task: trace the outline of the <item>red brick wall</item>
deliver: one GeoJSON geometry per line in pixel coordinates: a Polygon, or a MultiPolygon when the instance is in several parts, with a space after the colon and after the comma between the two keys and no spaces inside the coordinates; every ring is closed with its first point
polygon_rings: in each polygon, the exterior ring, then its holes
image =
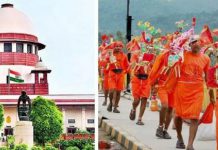
{"type": "Polygon", "coordinates": [[[20,95],[21,91],[24,90],[26,91],[28,95],[45,95],[49,94],[48,84],[44,84],[44,83],[42,84],[10,84],[10,86],[7,84],[0,84],[0,95],[20,95]]]}
{"type": "Polygon", "coordinates": [[[31,66],[35,66],[38,61],[38,56],[34,54],[24,53],[8,52],[0,52],[0,65],[22,65],[31,66]]]}

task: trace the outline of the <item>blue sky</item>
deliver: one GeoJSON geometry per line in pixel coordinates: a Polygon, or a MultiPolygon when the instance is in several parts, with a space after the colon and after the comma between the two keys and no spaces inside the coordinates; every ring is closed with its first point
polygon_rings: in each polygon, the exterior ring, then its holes
{"type": "Polygon", "coordinates": [[[91,94],[95,93],[96,82],[95,81],[95,64],[96,56],[95,50],[97,35],[95,24],[96,20],[97,20],[95,11],[96,7],[94,1],[90,0],[28,0],[1,0],[1,4],[5,2],[13,3],[15,8],[21,11],[27,15],[30,19],[34,25],[34,27],[40,42],[44,43],[47,47],[45,49],[39,52],[39,54],[42,58],[43,62],[53,71],[48,75],[49,80],[50,94],[71,94],[89,93],[91,94]]]}

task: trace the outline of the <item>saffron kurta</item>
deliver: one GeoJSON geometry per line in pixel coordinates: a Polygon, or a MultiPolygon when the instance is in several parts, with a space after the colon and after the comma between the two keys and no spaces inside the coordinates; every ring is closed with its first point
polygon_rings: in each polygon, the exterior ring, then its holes
{"type": "Polygon", "coordinates": [[[99,63],[99,67],[103,74],[103,89],[105,90],[109,90],[108,79],[108,73],[107,68],[106,70],[107,64],[108,62],[105,60],[101,60],[99,63]]]}
{"type": "Polygon", "coordinates": [[[169,53],[169,51],[166,51],[159,55],[158,55],[155,61],[151,71],[149,75],[149,80],[151,83],[152,85],[157,79],[158,81],[158,96],[160,99],[161,103],[170,107],[173,107],[174,100],[173,99],[173,93],[168,93],[168,91],[166,89],[166,82],[168,78],[168,73],[164,74],[163,72],[162,74],[162,69],[167,66],[167,61],[169,53]]]}
{"type": "MultiPolygon", "coordinates": [[[[150,69],[150,65],[149,67],[148,65],[146,69],[144,66],[136,66],[131,69],[131,74],[132,74],[131,78],[132,94],[134,98],[134,100],[139,100],[141,98],[148,98],[150,94],[150,91],[151,87],[148,81],[148,79],[143,79],[141,78],[140,80],[140,75],[145,75],[143,76],[147,75],[148,77],[148,73],[150,69]]],[[[139,54],[133,54],[131,58],[131,63],[138,63],[139,59],[139,54]]]]}
{"type": "Polygon", "coordinates": [[[115,55],[116,61],[115,63],[111,63],[109,59],[108,60],[108,65],[109,63],[107,70],[108,68],[108,84],[109,90],[113,90],[122,91],[124,88],[124,77],[127,71],[128,67],[129,63],[128,65],[128,60],[126,55],[122,52],[117,52],[119,53],[113,53],[114,57],[115,55]],[[115,70],[118,69],[122,70],[121,72],[117,72],[117,74],[115,70]]]}
{"type": "Polygon", "coordinates": [[[203,99],[204,95],[204,91],[203,82],[204,82],[203,78],[204,72],[208,71],[210,65],[210,61],[209,57],[203,54],[193,54],[193,53],[189,51],[185,51],[184,54],[184,61],[181,65],[181,76],[178,80],[175,90],[175,96],[174,94],[175,101],[175,105],[176,115],[186,119],[199,119],[200,111],[201,113],[203,99]]]}

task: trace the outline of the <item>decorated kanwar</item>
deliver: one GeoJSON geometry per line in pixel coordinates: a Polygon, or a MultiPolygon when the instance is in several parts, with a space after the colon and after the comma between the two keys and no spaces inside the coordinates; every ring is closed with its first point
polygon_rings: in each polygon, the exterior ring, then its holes
{"type": "MultiPolygon", "coordinates": [[[[139,104],[140,104],[140,110],[137,123],[135,124],[140,125],[144,125],[143,120],[142,122],[142,117],[144,113],[146,107],[147,99],[149,98],[150,94],[150,85],[148,79],[148,75],[151,69],[152,65],[155,55],[152,53],[147,52],[143,51],[143,44],[146,42],[142,40],[139,42],[138,41],[134,39],[127,44],[127,49],[132,52],[131,62],[130,66],[131,78],[132,94],[134,99],[132,104],[132,108],[129,116],[131,120],[135,120],[136,114],[136,110],[139,104]],[[139,43],[142,43],[140,47],[140,45],[139,43]]],[[[144,37],[140,38],[143,39],[143,38],[144,37]]]]}

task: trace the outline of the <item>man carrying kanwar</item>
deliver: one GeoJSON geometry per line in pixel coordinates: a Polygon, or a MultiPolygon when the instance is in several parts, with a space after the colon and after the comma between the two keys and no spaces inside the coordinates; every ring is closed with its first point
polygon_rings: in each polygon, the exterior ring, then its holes
{"type": "Polygon", "coordinates": [[[107,109],[110,113],[113,109],[114,114],[115,113],[120,113],[120,112],[117,108],[120,100],[120,96],[121,92],[124,88],[124,81],[125,75],[128,69],[129,63],[126,55],[122,50],[124,47],[123,43],[121,41],[117,41],[110,44],[109,47],[112,47],[112,51],[109,53],[109,57],[107,59],[108,64],[106,68],[108,72],[108,81],[109,93],[109,97],[110,101],[108,106],[107,109]],[[114,101],[114,105],[113,104],[114,101]],[[114,110],[113,108],[114,107],[114,110]]]}
{"type": "Polygon", "coordinates": [[[190,119],[190,123],[189,136],[188,144],[186,148],[188,150],[194,150],[193,145],[195,137],[197,132],[198,126],[198,122],[201,110],[202,110],[202,106],[204,94],[204,81],[207,81],[207,73],[210,66],[210,60],[208,56],[204,54],[200,53],[201,48],[200,43],[199,36],[196,35],[191,38],[189,45],[191,49],[191,51],[184,51],[184,60],[181,64],[181,75],[177,82],[175,90],[175,96],[174,94],[175,102],[175,106],[174,104],[176,116],[175,119],[175,123],[177,134],[178,141],[177,142],[176,147],[181,149],[185,149],[185,146],[182,135],[182,119],[190,119]]]}
{"type": "Polygon", "coordinates": [[[132,53],[130,69],[131,74],[131,78],[132,94],[134,99],[132,104],[132,108],[129,116],[130,118],[130,120],[135,120],[136,114],[136,110],[139,104],[141,103],[140,108],[137,124],[138,125],[144,125],[143,121],[142,123],[142,118],[146,107],[147,99],[149,98],[150,94],[150,85],[148,81],[148,76],[150,69],[151,71],[152,62],[154,58],[155,55],[151,53],[143,53],[141,49],[138,42],[137,41],[133,39],[129,44],[130,45],[131,43],[130,50],[132,53]]]}

